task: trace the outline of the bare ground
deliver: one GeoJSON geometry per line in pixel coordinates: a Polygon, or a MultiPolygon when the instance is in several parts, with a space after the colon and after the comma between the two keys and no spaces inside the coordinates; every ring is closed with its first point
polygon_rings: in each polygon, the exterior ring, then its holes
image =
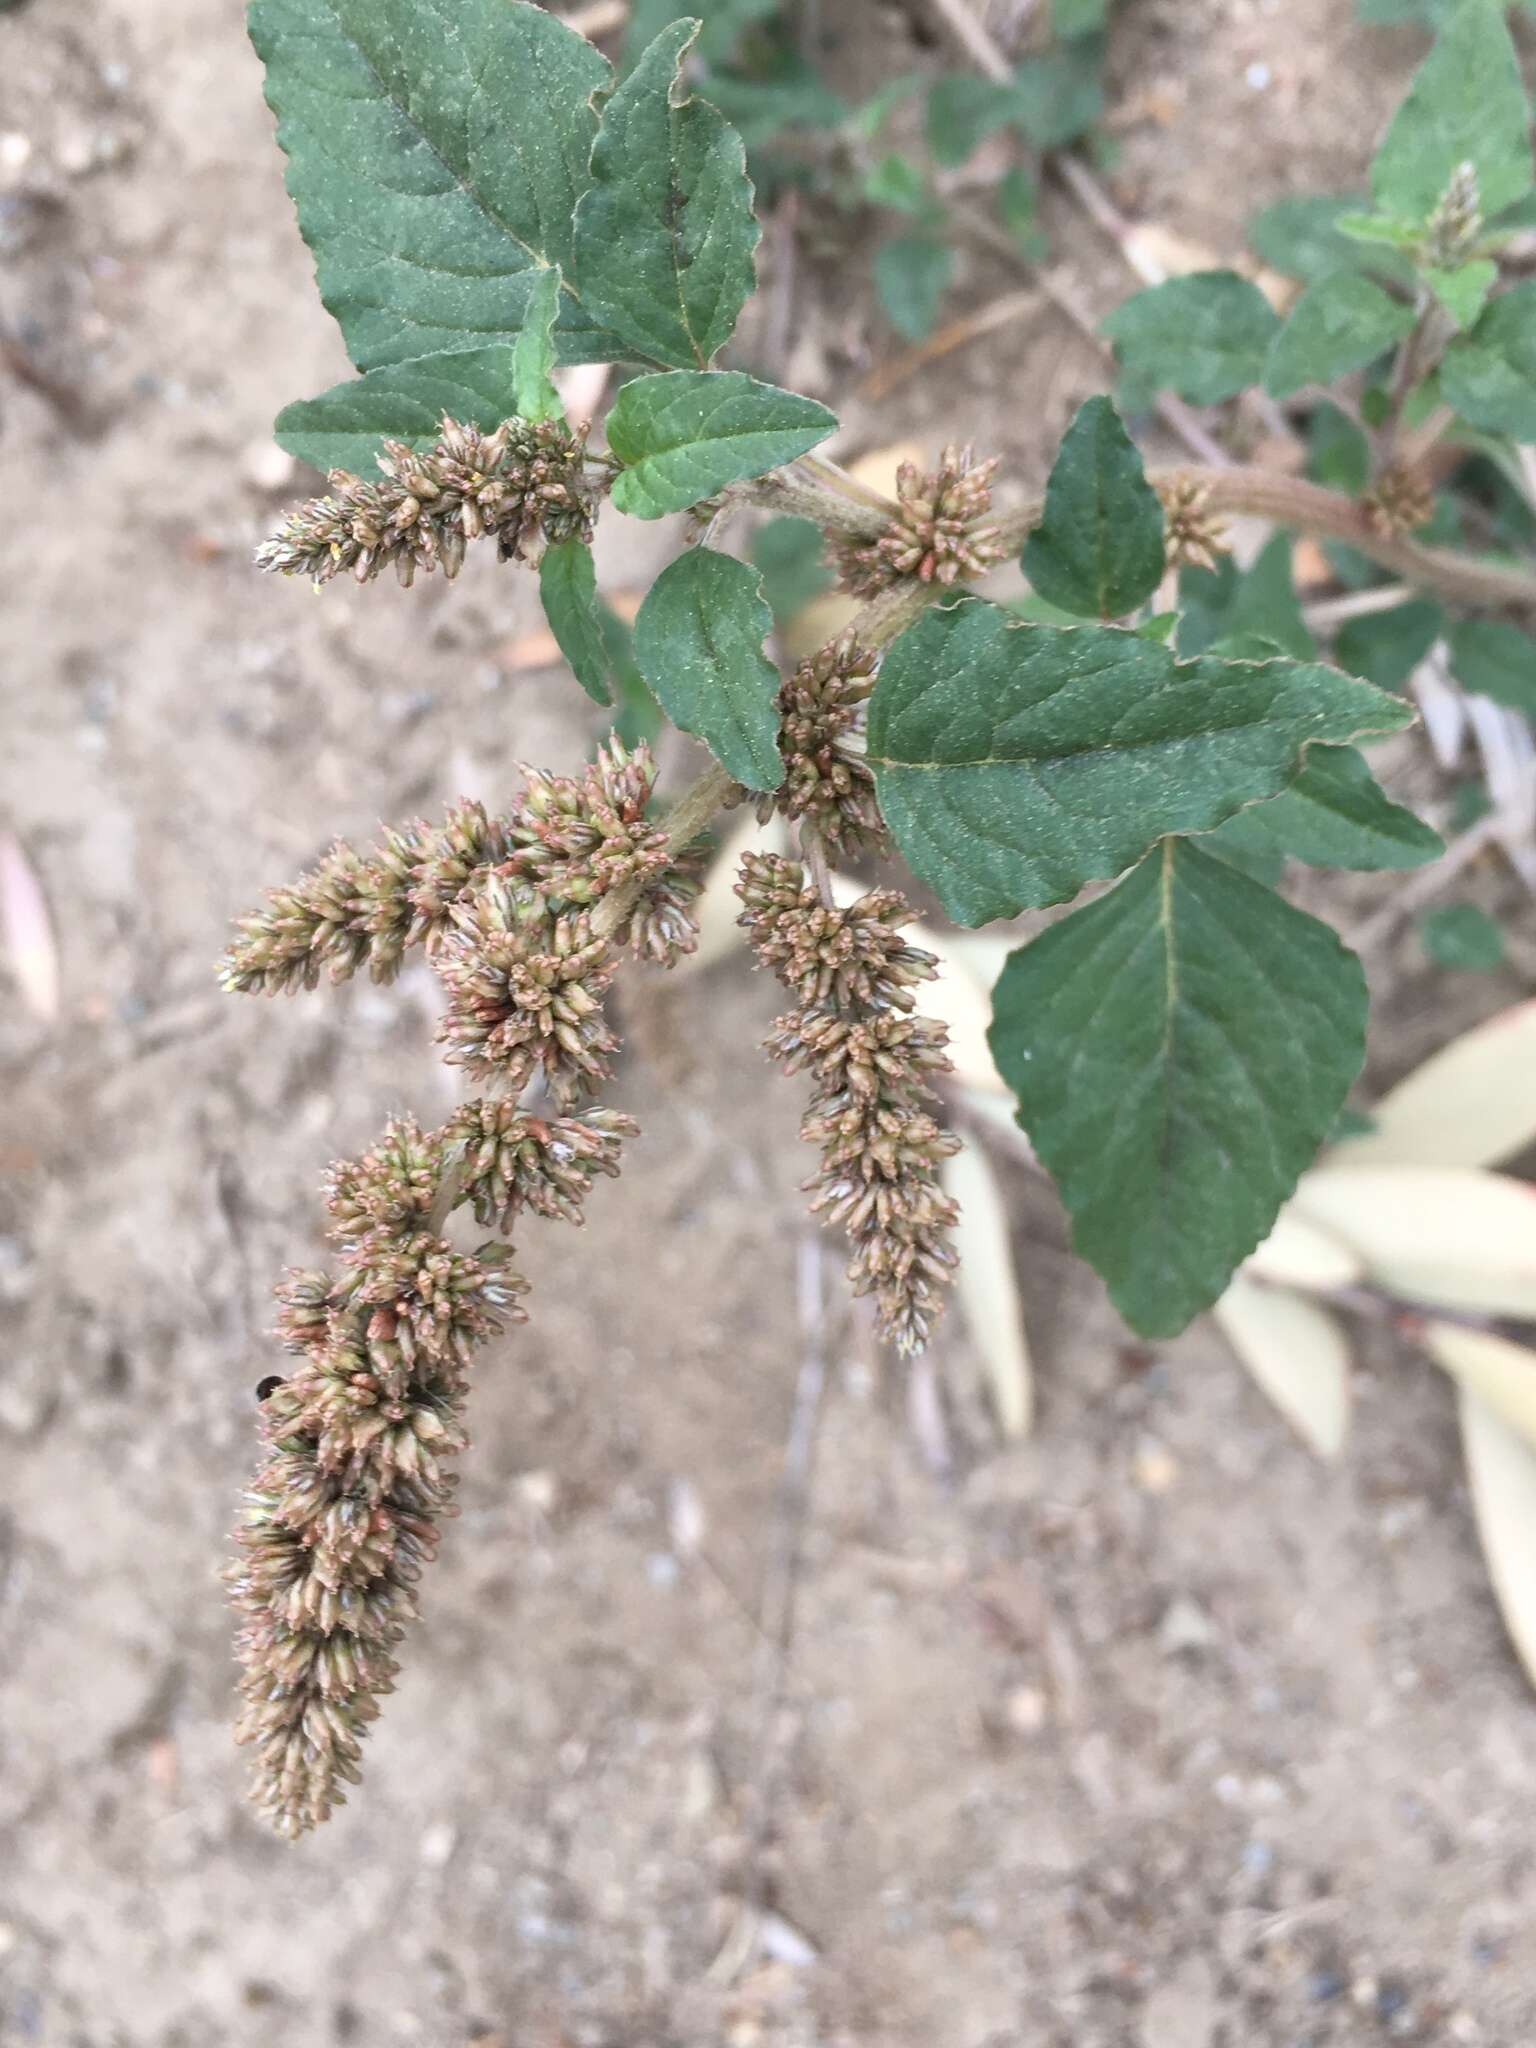
{"type": "MultiPolygon", "coordinates": [[[[1289,1438],[1205,1325],[1152,1355],[1130,1346],[1042,1187],[1009,1169],[1042,1396],[1035,1440],[1002,1454],[975,1428],[974,1362],[956,1319],[936,1355],[961,1420],[951,1476],[924,1467],[893,1374],[838,1305],[786,1700],[768,1951],[727,1972],[762,1744],[755,1607],[799,1365],[796,1098],[755,1053],[774,995],[737,960],[679,987],[633,986],[619,1100],[644,1120],[621,1184],[599,1188],[585,1233],[528,1232],[534,1318],[483,1364],[463,1505],[353,1806],[297,1849],[270,1839],[242,1806],[217,1558],[252,1448],[271,1276],[316,1247],[316,1172],[402,1106],[437,1120],[451,1093],[429,1047],[434,990],[422,975],[275,1006],[219,999],[209,976],[232,914],[341,834],[508,785],[517,758],[569,767],[591,743],[595,717],[558,675],[514,673],[506,649],[536,621],[527,585],[474,564],[458,588],[308,591],[255,578],[248,545],[292,489],[266,438],[277,406],[344,373],[340,346],[313,293],[234,0],[40,0],[0,19],[0,322],[82,408],[0,374],[0,470],[12,516],[4,608],[4,815],[42,874],[63,949],[64,1013],[45,1026],[4,989],[0,1065],[0,2042],[68,2048],[498,2042],[517,2048],[1308,2048],[1396,2040],[1522,2048],[1536,2037],[1536,1712],[1485,1590],[1444,1387],[1382,1342],[1364,1348],[1351,1453],[1324,1471],[1289,1438]]],[[[1231,255],[1246,211],[1278,192],[1355,181],[1420,40],[1353,26],[1347,1],[1137,0],[1116,35],[1116,93],[1164,108],[1126,129],[1122,200],[1231,255]]],[[[1044,313],[849,417],[849,448],[907,435],[1000,437],[1021,489],[1098,371],[1092,352],[1044,313]]],[[[1377,961],[1376,1073],[1393,1073],[1519,984],[1431,980],[1406,944],[1377,961]]],[[[891,343],[814,255],[798,282],[796,345],[840,398],[891,343]]],[[[842,64],[889,76],[915,61],[905,16],[859,5],[836,14],[842,64]]],[[[1112,256],[1078,227],[1080,286],[1101,307],[1125,288],[1112,256]]],[[[650,531],[609,548],[607,581],[635,583],[666,542],[650,531]]],[[[1009,284],[976,258],[962,304],[1009,284]]]]}

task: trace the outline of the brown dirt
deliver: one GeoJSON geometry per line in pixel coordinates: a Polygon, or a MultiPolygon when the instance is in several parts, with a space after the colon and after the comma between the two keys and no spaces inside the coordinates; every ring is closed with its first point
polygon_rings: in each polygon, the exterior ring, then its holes
{"type": "MultiPolygon", "coordinates": [[[[273,1007],[219,999],[209,978],[231,914],[340,834],[507,785],[516,758],[570,766],[592,741],[595,718],[558,675],[510,676],[500,651],[535,619],[527,585],[475,563],[458,588],[309,591],[256,579],[247,550],[291,484],[269,466],[272,413],[346,367],[312,290],[235,0],[36,0],[0,18],[0,131],[32,146],[0,163],[0,318],[34,363],[84,395],[82,419],[0,372],[0,457],[12,530],[4,606],[5,814],[44,878],[63,952],[64,1014],[46,1027],[7,994],[0,1035],[0,2041],[61,2048],[501,2042],[508,2048],[1307,2048],[1398,2040],[1521,2048],[1536,2037],[1536,1713],[1484,1586],[1444,1386],[1383,1343],[1365,1347],[1351,1453],[1325,1472],[1291,1440],[1204,1325],[1150,1357],[1131,1348],[1041,1188],[1009,1170],[1042,1397],[1035,1441],[1001,1454],[975,1425],[974,1363],[956,1321],[935,1355],[959,1416],[955,1473],[925,1469],[890,1373],[838,1308],[782,1736],[786,1760],[772,1878],[776,1950],[722,1983],[758,1741],[753,1622],[798,1363],[795,1096],[754,1053],[774,1000],[739,957],[704,981],[632,990],[620,1099],[645,1121],[621,1185],[599,1189],[586,1233],[528,1232],[535,1318],[483,1366],[464,1503],[353,1807],[296,1849],[270,1839],[242,1807],[217,1556],[250,1457],[270,1276],[315,1247],[317,1168],[365,1143],[390,1107],[438,1118],[451,1091],[429,1048],[433,988],[422,974],[273,1007]]],[[[1243,213],[1272,194],[1355,180],[1420,40],[1354,26],[1346,0],[1141,0],[1116,33],[1117,92],[1156,86],[1172,118],[1127,129],[1121,196],[1230,255],[1243,213]]],[[[1002,432],[1021,487],[1098,371],[1092,353],[1047,314],[968,350],[876,411],[850,407],[850,442],[1002,432]]],[[[1392,1072],[1519,984],[1430,981],[1404,948],[1378,966],[1377,1072],[1392,1072]]],[[[810,264],[793,328],[839,394],[890,345],[810,264]]],[[[841,60],[887,76],[914,61],[902,15],[850,5],[841,60]]],[[[1098,307],[1124,289],[1111,257],[1079,226],[1074,267],[1098,307]]],[[[667,542],[649,530],[606,549],[609,584],[637,582],[667,542]]],[[[978,258],[963,283],[971,304],[1008,282],[978,258]]]]}

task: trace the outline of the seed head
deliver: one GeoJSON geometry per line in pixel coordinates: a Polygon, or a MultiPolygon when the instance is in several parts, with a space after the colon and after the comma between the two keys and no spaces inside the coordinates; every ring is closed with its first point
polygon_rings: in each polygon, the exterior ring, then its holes
{"type": "Polygon", "coordinates": [[[835,546],[833,559],[844,588],[854,595],[871,597],[906,575],[947,586],[979,575],[1003,557],[997,529],[990,521],[992,478],[999,464],[995,457],[976,464],[972,446],[944,448],[938,470],[923,473],[911,461],[900,465],[896,487],[901,513],[873,543],[845,541],[835,546]]]}
{"type": "Polygon", "coordinates": [[[1189,477],[1178,477],[1156,487],[1164,512],[1165,558],[1170,569],[1190,565],[1214,570],[1217,556],[1225,551],[1226,524],[1209,509],[1209,487],[1189,477]]]}
{"type": "Polygon", "coordinates": [[[786,781],[764,812],[776,806],[790,819],[805,818],[829,847],[838,852],[885,851],[887,838],[875,799],[874,778],[861,749],[864,707],[874,684],[875,658],[860,647],[851,633],[845,633],[801,664],[782,684],[778,698],[781,749],[786,765],[786,781]]]}

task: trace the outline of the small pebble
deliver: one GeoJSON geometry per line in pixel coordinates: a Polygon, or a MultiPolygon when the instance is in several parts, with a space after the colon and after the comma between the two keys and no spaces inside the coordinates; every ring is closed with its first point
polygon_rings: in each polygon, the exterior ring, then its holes
{"type": "Polygon", "coordinates": [[[431,1825],[422,1835],[419,1847],[419,1855],[421,1863],[430,1869],[440,1869],[446,1866],[452,1856],[457,1843],[457,1829],[451,1824],[444,1821],[431,1825]]]}
{"type": "Polygon", "coordinates": [[[241,472],[248,483],[262,492],[276,492],[286,489],[292,482],[296,469],[295,458],[266,437],[247,443],[240,457],[241,472]]]}
{"type": "Polygon", "coordinates": [[[1261,61],[1256,61],[1248,66],[1245,72],[1245,80],[1251,91],[1260,92],[1267,90],[1272,81],[1272,72],[1269,65],[1261,61]]]}

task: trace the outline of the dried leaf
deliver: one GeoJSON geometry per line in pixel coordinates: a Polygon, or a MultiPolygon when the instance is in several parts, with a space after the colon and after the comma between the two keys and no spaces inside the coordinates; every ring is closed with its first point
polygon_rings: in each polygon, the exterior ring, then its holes
{"type": "Polygon", "coordinates": [[[6,954],[25,1002],[35,1015],[49,1022],[57,1018],[60,1006],[60,984],[58,952],[49,910],[38,877],[19,841],[11,833],[0,835],[0,930],[6,954]]]}
{"type": "Polygon", "coordinates": [[[1379,1167],[1326,1166],[1303,1177],[1294,1201],[1305,1219],[1331,1231],[1361,1255],[1373,1281],[1399,1298],[1437,1306],[1536,1317],[1536,1189],[1519,1180],[1475,1169],[1384,1165],[1379,1167]]]}
{"type": "Polygon", "coordinates": [[[1364,1268],[1358,1256],[1337,1238],[1314,1226],[1289,1206],[1281,1211],[1270,1234],[1241,1269],[1248,1277],[1309,1292],[1326,1293],[1353,1285],[1361,1279],[1364,1268]]]}
{"type": "Polygon", "coordinates": [[[1463,1387],[1536,1447],[1536,1351],[1490,1332],[1433,1320],[1425,1324],[1420,1339],[1435,1361],[1463,1387]]]}
{"type": "Polygon", "coordinates": [[[1256,1283],[1238,1275],[1212,1310],[1225,1335],[1252,1377],[1309,1446],[1321,1457],[1334,1460],[1342,1449],[1349,1414],[1349,1348],[1339,1321],[1326,1309],[1298,1294],[1256,1283]]]}
{"type": "Polygon", "coordinates": [[[973,1142],[944,1162],[944,1190],[959,1204],[960,1216],[954,1235],[960,1260],[956,1286],[963,1313],[983,1362],[999,1427],[1006,1438],[1020,1438],[1028,1433],[1033,1408],[1032,1375],[1022,1308],[1014,1268],[1006,1202],[995,1171],[982,1146],[973,1142]]]}
{"type": "Polygon", "coordinates": [[[1493,1409],[1464,1387],[1460,1399],[1461,1428],[1479,1536],[1500,1610],[1527,1676],[1536,1684],[1536,1453],[1493,1409]]]}
{"type": "Polygon", "coordinates": [[[1349,1143],[1338,1159],[1349,1167],[1398,1163],[1448,1167],[1486,1167],[1518,1152],[1536,1138],[1536,998],[1503,1010],[1442,1048],[1389,1092],[1373,1111],[1376,1129],[1349,1143]]]}

